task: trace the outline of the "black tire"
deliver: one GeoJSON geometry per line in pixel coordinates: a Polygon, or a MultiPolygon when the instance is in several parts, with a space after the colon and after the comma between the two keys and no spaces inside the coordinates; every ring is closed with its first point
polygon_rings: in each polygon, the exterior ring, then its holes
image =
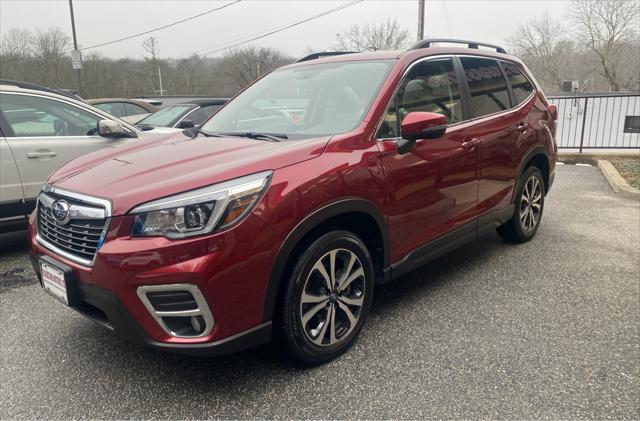
{"type": "Polygon", "coordinates": [[[515,206],[513,218],[501,226],[497,230],[498,234],[507,242],[514,243],[523,243],[532,239],[536,234],[542,218],[544,207],[545,193],[546,195],[544,180],[543,176],[539,168],[535,166],[531,166],[526,168],[519,180],[514,202],[515,206]],[[527,201],[536,197],[535,192],[530,193],[530,199],[525,199],[526,193],[531,187],[533,178],[539,187],[540,196],[538,201],[527,206],[527,201]],[[522,212],[528,212],[529,208],[532,213],[524,216],[524,220],[521,218],[522,212]],[[535,203],[539,204],[539,208],[536,212],[535,203]]]}
{"type": "Polygon", "coordinates": [[[340,355],[350,347],[356,339],[369,313],[373,297],[374,275],[372,258],[366,246],[359,237],[348,231],[331,231],[312,242],[292,264],[293,268],[283,290],[276,320],[276,331],[281,342],[292,355],[305,363],[320,364],[328,361],[340,355]],[[321,273],[318,264],[324,267],[328,276],[330,272],[330,259],[334,259],[334,276],[328,278],[321,273]],[[310,301],[303,304],[303,292],[306,300],[326,297],[327,302],[324,307],[322,301],[310,301]],[[331,283],[329,278],[336,279],[332,291],[326,291],[331,283]],[[343,307],[347,308],[356,321],[352,323],[343,307]],[[344,300],[351,302],[361,302],[361,305],[348,305],[344,300]],[[353,256],[357,256],[353,264],[349,266],[353,256]],[[305,323],[302,319],[313,313],[305,323]],[[362,268],[362,276],[357,276],[362,268]]]}

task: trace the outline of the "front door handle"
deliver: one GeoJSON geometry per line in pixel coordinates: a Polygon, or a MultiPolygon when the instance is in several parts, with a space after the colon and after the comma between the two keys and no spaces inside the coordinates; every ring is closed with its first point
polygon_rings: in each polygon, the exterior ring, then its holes
{"type": "Polygon", "coordinates": [[[469,152],[474,150],[476,146],[477,142],[477,139],[469,139],[471,140],[466,140],[462,142],[461,146],[463,150],[469,151],[469,152]]]}
{"type": "Polygon", "coordinates": [[[57,156],[57,153],[52,151],[41,151],[37,152],[31,152],[27,153],[27,158],[33,159],[40,158],[48,158],[57,156]]]}

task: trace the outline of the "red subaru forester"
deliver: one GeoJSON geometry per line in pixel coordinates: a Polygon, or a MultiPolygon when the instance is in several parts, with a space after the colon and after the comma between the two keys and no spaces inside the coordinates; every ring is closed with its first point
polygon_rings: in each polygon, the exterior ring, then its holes
{"type": "MultiPolygon", "coordinates": [[[[553,182],[557,148],[554,140],[556,112],[522,62],[495,46],[466,41],[462,47],[433,47],[434,40],[425,40],[406,52],[388,52],[312,57],[269,73],[239,94],[201,127],[155,140],[130,143],[76,159],[54,173],[42,190],[29,229],[33,263],[45,290],[73,309],[136,342],[181,353],[219,355],[268,342],[274,335],[300,360],[317,364],[338,356],[352,345],[369,313],[375,287],[494,229],[509,242],[530,241],[540,224],[546,194],[553,182]]],[[[119,136],[119,128],[98,123],[102,134],[119,136]]]]}

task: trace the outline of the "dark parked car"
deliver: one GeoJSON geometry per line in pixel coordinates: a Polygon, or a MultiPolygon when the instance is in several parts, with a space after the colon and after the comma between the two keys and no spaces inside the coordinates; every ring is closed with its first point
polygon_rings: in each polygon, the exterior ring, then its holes
{"type": "Polygon", "coordinates": [[[31,215],[29,232],[34,266],[45,290],[67,305],[132,340],[159,348],[183,353],[217,355],[265,343],[275,336],[296,358],[313,363],[324,362],[341,354],[354,342],[369,313],[376,284],[385,283],[494,229],[507,241],[519,243],[531,240],[540,226],[546,195],[553,182],[557,150],[554,138],[557,113],[522,62],[498,47],[478,49],[478,42],[465,42],[469,48],[433,47],[433,40],[424,40],[409,51],[354,54],[308,60],[278,69],[256,81],[196,130],[188,130],[153,141],[121,146],[76,159],[53,174],[39,196],[37,210],[31,215]]]}
{"type": "Polygon", "coordinates": [[[148,130],[157,127],[188,128],[200,125],[225,104],[229,98],[212,98],[210,99],[201,99],[193,100],[188,103],[171,105],[165,107],[139,121],[136,125],[143,130],[148,130]]]}

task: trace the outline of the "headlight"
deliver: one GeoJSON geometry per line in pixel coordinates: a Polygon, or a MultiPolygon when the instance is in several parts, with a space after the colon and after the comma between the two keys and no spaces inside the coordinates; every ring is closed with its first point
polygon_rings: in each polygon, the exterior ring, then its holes
{"type": "Polygon", "coordinates": [[[133,209],[130,213],[136,216],[131,236],[162,236],[172,239],[178,239],[207,233],[228,227],[242,220],[254,207],[269,183],[273,171],[266,171],[183,193],[143,204],[133,209]]]}

